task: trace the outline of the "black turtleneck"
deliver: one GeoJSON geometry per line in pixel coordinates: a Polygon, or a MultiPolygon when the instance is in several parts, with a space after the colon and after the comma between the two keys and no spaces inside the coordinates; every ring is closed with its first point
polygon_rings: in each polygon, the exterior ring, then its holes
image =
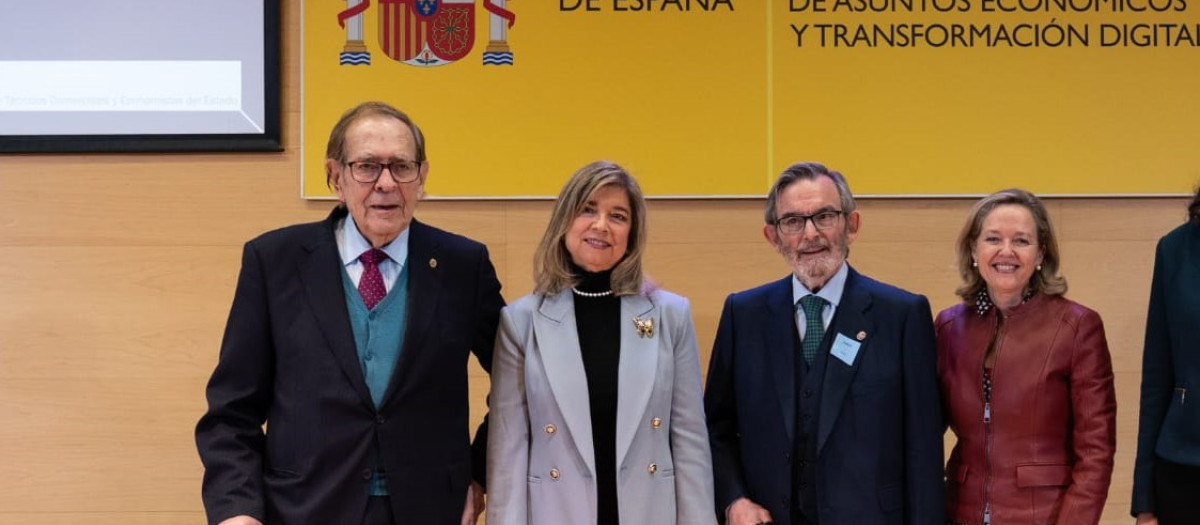
{"type": "MultiPolygon", "coordinates": [[[[619,525],[619,520],[616,481],[616,425],[618,394],[618,369],[620,354],[620,299],[614,295],[599,297],[588,297],[573,293],[581,355],[587,379],[597,480],[597,525],[619,525]]],[[[573,266],[573,273],[581,280],[575,288],[580,291],[593,293],[611,290],[609,271],[595,273],[573,266]]]]}

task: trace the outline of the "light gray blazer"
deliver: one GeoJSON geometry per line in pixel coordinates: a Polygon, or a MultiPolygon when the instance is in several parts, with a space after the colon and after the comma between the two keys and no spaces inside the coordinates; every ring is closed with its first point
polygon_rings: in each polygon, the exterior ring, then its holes
{"type": "MultiPolygon", "coordinates": [[[[529,295],[503,309],[493,358],[487,473],[488,488],[487,525],[585,525],[595,523],[597,493],[587,381],[580,353],[572,294],[569,289],[553,296],[529,295]]],[[[621,525],[714,524],[712,464],[703,408],[697,344],[687,299],[656,289],[646,294],[622,297],[616,440],[619,513],[621,525]],[[646,320],[652,321],[653,331],[645,330],[646,320]],[[634,320],[642,321],[641,336],[634,320]]]]}

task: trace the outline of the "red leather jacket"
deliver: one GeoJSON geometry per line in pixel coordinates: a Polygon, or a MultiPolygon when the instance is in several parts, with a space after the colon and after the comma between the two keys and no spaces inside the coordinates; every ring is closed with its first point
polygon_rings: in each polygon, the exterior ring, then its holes
{"type": "Polygon", "coordinates": [[[1001,317],[994,307],[982,316],[963,303],[940,312],[936,321],[939,373],[947,419],[958,440],[947,465],[947,520],[970,525],[982,525],[986,511],[992,525],[1096,525],[1100,519],[1110,484],[1116,440],[1116,405],[1111,361],[1100,316],[1094,311],[1062,297],[1038,294],[1001,317]],[[995,351],[990,402],[986,406],[982,384],[985,352],[994,336],[995,351]]]}

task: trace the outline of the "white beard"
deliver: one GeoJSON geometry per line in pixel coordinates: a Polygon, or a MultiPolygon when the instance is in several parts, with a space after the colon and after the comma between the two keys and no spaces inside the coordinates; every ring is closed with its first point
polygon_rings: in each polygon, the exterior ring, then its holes
{"type": "Polygon", "coordinates": [[[796,261],[791,265],[802,283],[811,290],[825,284],[832,275],[839,269],[844,258],[832,252],[826,252],[818,256],[807,256],[803,262],[796,261]]]}
{"type": "Polygon", "coordinates": [[[781,244],[777,247],[799,280],[810,290],[815,291],[824,285],[838,270],[846,259],[848,237],[844,232],[835,246],[823,239],[816,242],[800,245],[793,251],[784,252],[785,248],[781,244]],[[807,251],[817,246],[830,248],[828,250],[814,255],[801,255],[802,251],[807,251]]]}

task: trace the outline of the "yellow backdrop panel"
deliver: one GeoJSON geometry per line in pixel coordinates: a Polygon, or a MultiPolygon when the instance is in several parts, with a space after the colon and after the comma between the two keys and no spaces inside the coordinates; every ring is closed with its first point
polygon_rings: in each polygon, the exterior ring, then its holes
{"type": "Polygon", "coordinates": [[[1200,176],[1200,132],[1194,124],[1200,100],[1200,18],[1185,0],[477,0],[305,0],[303,15],[303,192],[306,197],[328,197],[322,164],[327,133],[342,111],[360,101],[379,98],[407,110],[427,133],[431,173],[426,190],[434,197],[514,197],[555,195],[568,174],[591,159],[608,158],[630,167],[651,196],[762,196],[779,169],[796,160],[819,160],[851,174],[856,193],[871,195],[952,195],[985,193],[1007,186],[1022,186],[1041,194],[1180,194],[1200,176]],[[417,10],[435,5],[434,16],[421,17],[417,10]],[[483,64],[487,58],[512,61],[512,65],[483,64]]]}

